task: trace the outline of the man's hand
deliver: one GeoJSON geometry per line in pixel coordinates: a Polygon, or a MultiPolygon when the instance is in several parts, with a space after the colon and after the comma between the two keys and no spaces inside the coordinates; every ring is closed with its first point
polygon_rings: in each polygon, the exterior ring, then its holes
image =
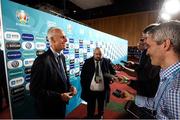
{"type": "Polygon", "coordinates": [[[60,96],[62,100],[63,101],[68,102],[72,97],[71,93],[72,95],[72,92],[68,92],[66,93],[61,93],[60,96]]]}
{"type": "Polygon", "coordinates": [[[124,91],[123,94],[125,100],[135,100],[135,95],[127,91],[124,91]]]}
{"type": "Polygon", "coordinates": [[[71,94],[72,92],[71,96],[73,96],[77,94],[77,91],[75,87],[71,86],[70,89],[71,94]]]}

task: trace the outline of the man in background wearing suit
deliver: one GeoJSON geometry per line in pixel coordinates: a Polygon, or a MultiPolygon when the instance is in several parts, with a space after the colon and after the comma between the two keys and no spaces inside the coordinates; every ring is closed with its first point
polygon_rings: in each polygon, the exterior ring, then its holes
{"type": "Polygon", "coordinates": [[[160,78],[159,77],[160,68],[159,66],[155,66],[151,64],[150,56],[146,55],[147,51],[147,46],[145,42],[147,38],[146,38],[148,31],[149,31],[155,27],[159,25],[157,24],[150,24],[143,30],[142,37],[140,40],[139,44],[142,46],[140,47],[142,52],[141,55],[139,62],[140,63],[128,62],[127,68],[128,67],[130,67],[134,69],[136,74],[137,74],[137,79],[136,81],[132,81],[130,82],[130,86],[137,90],[137,93],[140,95],[148,97],[154,97],[157,91],[159,83],[160,78]]]}
{"type": "Polygon", "coordinates": [[[76,88],[72,86],[71,85],[67,76],[65,61],[65,57],[64,56],[61,52],[65,47],[65,45],[67,41],[65,34],[61,29],[55,27],[51,27],[48,31],[47,36],[48,34],[48,39],[50,43],[50,47],[48,51],[47,51],[43,54],[37,57],[33,64],[32,69],[30,85],[30,91],[31,95],[35,98],[36,105],[40,118],[65,118],[66,105],[68,102],[72,97],[74,95],[77,93],[76,88]]]}
{"type": "Polygon", "coordinates": [[[98,106],[98,118],[103,118],[104,109],[105,101],[108,101],[109,98],[108,97],[110,93],[110,88],[109,83],[110,85],[111,79],[105,74],[111,74],[115,75],[115,71],[112,66],[110,59],[104,58],[102,58],[102,53],[99,47],[94,50],[94,56],[86,60],[83,66],[81,74],[81,81],[82,91],[81,98],[87,102],[87,117],[90,118],[94,118],[95,108],[96,104],[96,100],[97,98],[98,106]]]}

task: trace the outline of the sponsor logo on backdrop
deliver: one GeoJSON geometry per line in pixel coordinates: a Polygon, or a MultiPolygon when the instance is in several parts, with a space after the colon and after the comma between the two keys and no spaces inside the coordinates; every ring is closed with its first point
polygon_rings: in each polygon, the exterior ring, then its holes
{"type": "Polygon", "coordinates": [[[74,68],[74,64],[70,64],[70,69],[73,69],[74,68]]]}
{"type": "Polygon", "coordinates": [[[69,48],[72,49],[74,49],[74,44],[69,44],[69,48]]]}
{"type": "Polygon", "coordinates": [[[76,74],[75,72],[75,77],[78,77],[79,76],[79,72],[77,72],[76,74]]]}
{"type": "Polygon", "coordinates": [[[44,50],[37,50],[36,53],[37,57],[38,56],[44,53],[46,51],[44,50]]]}
{"type": "Polygon", "coordinates": [[[27,83],[25,86],[25,88],[28,92],[30,90],[29,85],[30,87],[30,83],[27,83]]]}
{"type": "Polygon", "coordinates": [[[90,52],[90,48],[89,49],[88,47],[87,52],[90,52]]]}
{"type": "Polygon", "coordinates": [[[73,75],[75,72],[75,70],[73,69],[70,70],[70,75],[73,75]]]}
{"type": "Polygon", "coordinates": [[[24,66],[27,67],[32,66],[35,59],[36,58],[31,58],[27,59],[23,59],[25,60],[22,62],[24,62],[24,66]]]}
{"type": "Polygon", "coordinates": [[[69,47],[69,44],[67,42],[66,44],[66,49],[70,48],[69,47]]]}
{"type": "Polygon", "coordinates": [[[8,73],[10,77],[17,76],[22,76],[24,72],[23,73],[23,69],[15,69],[13,70],[9,70],[8,73]]]}
{"type": "Polygon", "coordinates": [[[71,59],[70,62],[70,64],[74,64],[74,59],[71,59]]]}
{"type": "Polygon", "coordinates": [[[16,95],[16,94],[24,92],[25,89],[24,86],[18,86],[20,87],[13,88],[11,89],[11,93],[12,95],[16,95]]]}
{"type": "Polygon", "coordinates": [[[7,52],[7,58],[10,59],[16,59],[21,58],[21,54],[22,55],[20,51],[9,51],[11,52],[7,52]]]}
{"type": "Polygon", "coordinates": [[[79,44],[79,48],[83,48],[83,44],[79,44]]]}
{"type": "Polygon", "coordinates": [[[21,37],[19,33],[18,32],[14,32],[6,31],[5,34],[5,40],[12,41],[19,41],[21,37]]]}
{"type": "Polygon", "coordinates": [[[41,40],[46,41],[46,37],[38,36],[37,37],[36,35],[35,40],[41,40]]]}
{"type": "Polygon", "coordinates": [[[79,58],[79,54],[75,54],[75,58],[79,58]]]}
{"type": "Polygon", "coordinates": [[[74,39],[70,38],[69,41],[69,43],[74,43],[74,39]]]}
{"type": "Polygon", "coordinates": [[[23,33],[21,36],[22,40],[29,41],[33,41],[34,40],[34,36],[31,34],[27,34],[23,33]]]}
{"type": "Polygon", "coordinates": [[[25,81],[28,82],[30,81],[30,75],[28,75],[25,77],[25,81]]]}
{"type": "Polygon", "coordinates": [[[7,42],[6,45],[5,45],[8,50],[16,50],[21,48],[21,44],[18,42],[7,42]]]}
{"type": "Polygon", "coordinates": [[[22,67],[22,60],[10,60],[12,61],[8,61],[7,65],[9,69],[14,69],[22,67]]]}
{"type": "Polygon", "coordinates": [[[20,101],[24,101],[25,95],[25,94],[26,93],[22,92],[15,95],[12,95],[12,101],[11,99],[12,103],[16,103],[20,101]]]}
{"type": "Polygon", "coordinates": [[[75,49],[75,53],[79,53],[79,49],[75,49]]]}
{"type": "Polygon", "coordinates": [[[22,48],[25,50],[33,50],[34,48],[34,43],[32,42],[23,42],[22,44],[22,48]]]}
{"type": "Polygon", "coordinates": [[[69,52],[69,50],[68,49],[64,49],[63,52],[64,54],[68,54],[69,52]]]}
{"type": "Polygon", "coordinates": [[[30,57],[35,56],[35,51],[23,51],[22,53],[23,57],[30,57]]]}
{"type": "Polygon", "coordinates": [[[19,23],[24,24],[28,24],[28,23],[30,19],[29,15],[23,10],[17,10],[16,13],[16,18],[18,19],[19,23]]]}
{"type": "Polygon", "coordinates": [[[45,50],[46,48],[46,43],[40,42],[38,42],[34,45],[36,45],[36,49],[39,50],[45,50]]]}
{"type": "Polygon", "coordinates": [[[9,82],[10,87],[15,87],[23,84],[24,82],[24,78],[23,77],[19,77],[17,78],[11,79],[9,82]]]}
{"type": "Polygon", "coordinates": [[[31,74],[31,68],[25,68],[24,72],[26,73],[24,74],[31,74]]]}

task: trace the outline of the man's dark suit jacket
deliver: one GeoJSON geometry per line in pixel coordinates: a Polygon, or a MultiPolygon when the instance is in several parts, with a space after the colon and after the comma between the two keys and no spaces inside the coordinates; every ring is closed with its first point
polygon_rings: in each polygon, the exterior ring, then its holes
{"type": "MultiPolygon", "coordinates": [[[[94,58],[92,57],[88,59],[86,59],[84,64],[82,68],[81,74],[80,78],[81,76],[81,85],[82,89],[81,98],[86,101],[87,101],[89,97],[88,97],[90,92],[90,88],[91,82],[95,72],[95,65],[94,58]]],[[[113,75],[115,74],[115,70],[113,69],[112,64],[110,60],[111,59],[102,58],[101,67],[102,73],[103,75],[107,73],[113,74],[113,75]]],[[[110,85],[109,87],[110,81],[110,79],[104,76],[104,86],[106,95],[105,99],[106,97],[106,102],[110,101],[109,100],[110,90],[110,85]]]]}
{"type": "Polygon", "coordinates": [[[159,75],[160,69],[160,67],[152,65],[151,62],[150,57],[147,55],[146,54],[147,50],[144,50],[142,53],[139,63],[139,64],[136,65],[135,70],[137,73],[137,86],[136,84],[138,94],[142,95],[143,96],[150,97],[154,97],[157,91],[160,79],[159,75]]]}
{"type": "MultiPolygon", "coordinates": [[[[66,82],[62,80],[60,76],[61,72],[58,67],[58,64],[55,59],[53,52],[49,49],[48,51],[41,55],[37,57],[33,64],[31,72],[30,91],[31,95],[35,98],[36,104],[37,109],[38,107],[38,112],[40,113],[41,117],[46,118],[63,118],[63,113],[65,116],[66,104],[65,102],[61,100],[60,95],[61,93],[68,92],[68,90],[70,87],[69,79],[68,78],[66,82]]],[[[63,60],[62,58],[64,65],[64,69],[66,70],[65,62],[65,58],[62,54],[63,60]]]]}

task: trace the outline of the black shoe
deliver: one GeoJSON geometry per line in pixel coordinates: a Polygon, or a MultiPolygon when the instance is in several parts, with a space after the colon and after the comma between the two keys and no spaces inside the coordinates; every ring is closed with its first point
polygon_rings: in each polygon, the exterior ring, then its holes
{"type": "Polygon", "coordinates": [[[96,115],[95,118],[98,119],[102,120],[103,119],[103,115],[96,115]]]}
{"type": "Polygon", "coordinates": [[[94,116],[88,116],[84,117],[84,119],[94,119],[96,117],[94,116]]]}

